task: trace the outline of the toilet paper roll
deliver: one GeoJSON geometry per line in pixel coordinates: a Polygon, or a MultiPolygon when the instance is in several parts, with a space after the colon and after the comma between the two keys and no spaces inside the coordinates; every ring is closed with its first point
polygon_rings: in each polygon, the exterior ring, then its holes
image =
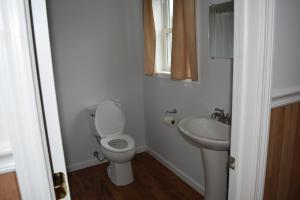
{"type": "Polygon", "coordinates": [[[171,115],[168,115],[164,117],[164,122],[167,126],[172,127],[176,127],[178,122],[177,118],[176,117],[171,115]]]}

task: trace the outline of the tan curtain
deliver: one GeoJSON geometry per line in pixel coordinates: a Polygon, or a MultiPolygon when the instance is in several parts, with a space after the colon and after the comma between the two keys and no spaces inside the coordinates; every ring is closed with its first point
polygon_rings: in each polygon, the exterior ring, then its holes
{"type": "Polygon", "coordinates": [[[144,0],[143,3],[143,13],[144,33],[144,73],[147,75],[154,75],[155,57],[155,40],[156,42],[155,33],[155,26],[154,21],[152,4],[152,0],[144,0]]]}
{"type": "Polygon", "coordinates": [[[195,8],[196,10],[195,0],[174,0],[173,22],[172,39],[172,46],[171,69],[171,78],[179,80],[187,79],[198,80],[197,60],[196,45],[196,17],[195,8]]]}

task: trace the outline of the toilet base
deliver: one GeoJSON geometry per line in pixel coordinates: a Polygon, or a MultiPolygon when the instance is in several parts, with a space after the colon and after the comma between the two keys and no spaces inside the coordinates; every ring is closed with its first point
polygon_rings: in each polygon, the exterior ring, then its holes
{"type": "Polygon", "coordinates": [[[116,185],[117,186],[122,186],[127,185],[133,182],[134,181],[131,164],[131,161],[128,162],[122,163],[120,163],[110,162],[109,166],[107,168],[107,173],[112,183],[116,185]]]}

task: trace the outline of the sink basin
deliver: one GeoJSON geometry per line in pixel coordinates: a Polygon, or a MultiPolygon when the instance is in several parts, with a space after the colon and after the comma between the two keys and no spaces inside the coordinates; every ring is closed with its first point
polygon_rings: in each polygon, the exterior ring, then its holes
{"type": "Polygon", "coordinates": [[[230,142],[230,126],[226,124],[219,122],[216,120],[210,118],[200,117],[188,117],[190,118],[185,118],[179,122],[178,127],[178,128],[181,132],[182,133],[190,139],[195,142],[200,146],[207,149],[224,151],[225,150],[229,150],[230,142]]]}
{"type": "Polygon", "coordinates": [[[227,182],[228,170],[227,166],[228,158],[228,154],[230,143],[230,126],[207,117],[190,117],[182,120],[178,123],[178,128],[184,137],[190,141],[192,140],[192,144],[193,144],[200,148],[202,156],[203,165],[205,176],[205,200],[227,200],[227,182]]]}

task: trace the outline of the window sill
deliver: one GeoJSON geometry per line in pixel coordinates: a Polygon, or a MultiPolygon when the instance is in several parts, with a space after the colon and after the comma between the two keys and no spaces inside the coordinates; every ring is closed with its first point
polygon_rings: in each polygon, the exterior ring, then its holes
{"type": "Polygon", "coordinates": [[[153,76],[153,77],[160,78],[170,79],[171,81],[170,73],[168,72],[158,72],[160,73],[155,73],[153,76]]]}
{"type": "Polygon", "coordinates": [[[160,73],[156,73],[151,77],[157,78],[166,79],[171,81],[183,83],[194,84],[200,84],[200,81],[199,80],[195,81],[190,80],[192,79],[179,80],[175,80],[171,79],[170,73],[168,72],[158,72],[160,73]]]}

